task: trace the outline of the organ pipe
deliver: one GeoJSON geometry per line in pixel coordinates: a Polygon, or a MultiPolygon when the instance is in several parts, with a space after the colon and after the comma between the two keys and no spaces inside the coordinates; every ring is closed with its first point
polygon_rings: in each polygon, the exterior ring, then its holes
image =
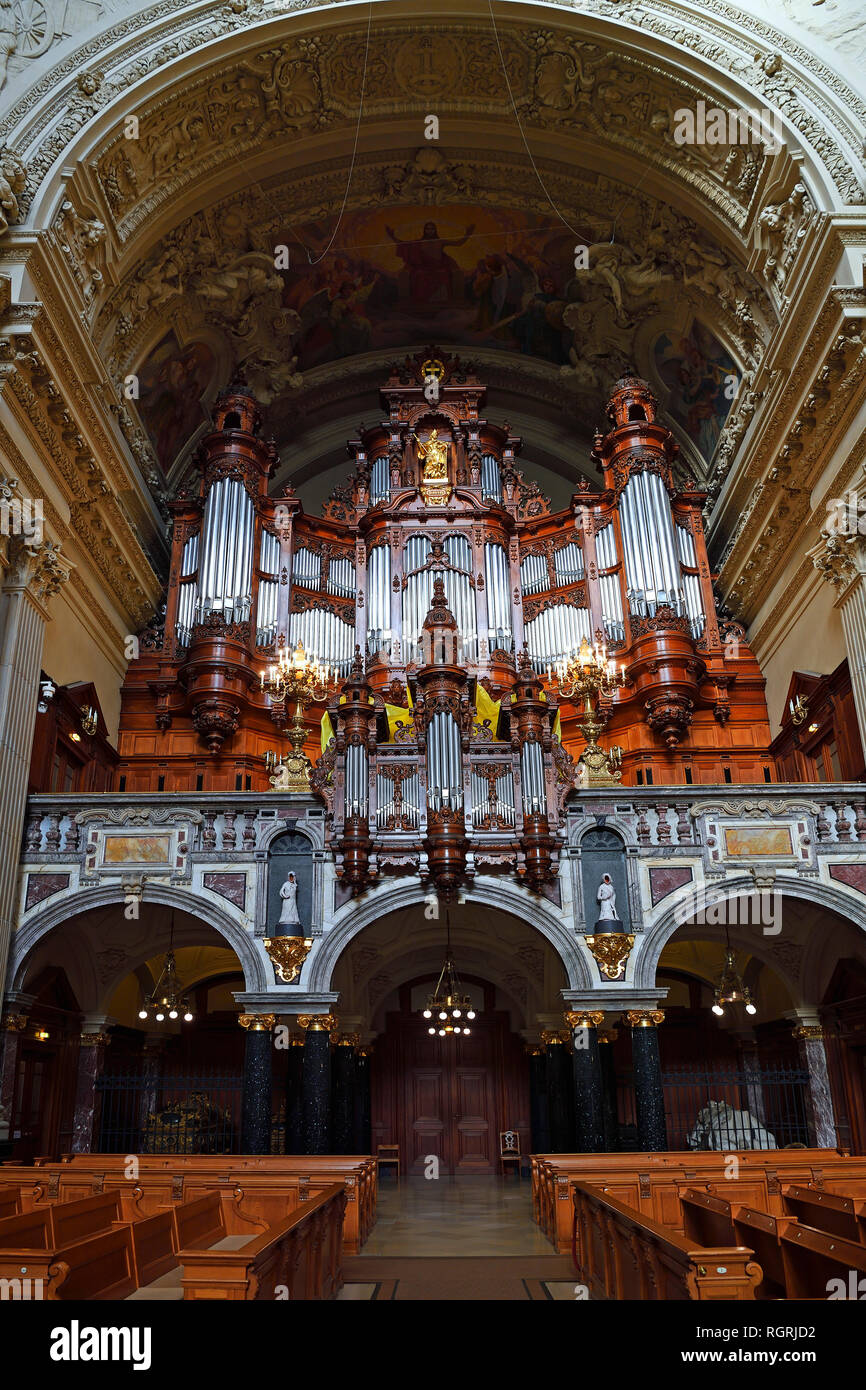
{"type": "Polygon", "coordinates": [[[463,804],[462,765],[460,730],[452,713],[440,710],[435,713],[429,722],[427,736],[428,803],[433,810],[438,811],[447,808],[461,811],[463,804]]]}
{"type": "Polygon", "coordinates": [[[684,610],[680,568],[669,501],[661,478],[655,473],[644,471],[632,475],[621,495],[619,508],[623,531],[624,553],[630,607],[639,615],[654,614],[659,606],[670,605],[678,614],[684,610]]]}
{"type": "Polygon", "coordinates": [[[387,544],[374,547],[368,554],[367,571],[367,649],[371,656],[383,649],[390,656],[392,632],[390,627],[391,599],[391,555],[390,548],[387,544]]]}
{"type": "Polygon", "coordinates": [[[546,806],[543,755],[541,745],[534,741],[525,741],[521,747],[521,771],[523,807],[525,815],[538,815],[546,812],[546,806]]]}
{"type": "Polygon", "coordinates": [[[508,560],[503,546],[487,541],[484,547],[488,616],[488,637],[491,650],[498,649],[511,652],[513,645],[512,605],[510,591],[508,560]]]}
{"type": "Polygon", "coordinates": [[[390,470],[387,456],[383,455],[373,461],[371,472],[370,487],[370,497],[371,505],[381,502],[388,502],[390,498],[390,470]]]}
{"type": "Polygon", "coordinates": [[[495,456],[491,454],[484,454],[482,458],[481,481],[482,499],[492,499],[498,502],[502,502],[502,493],[501,476],[498,462],[495,456]]]}
{"type": "Polygon", "coordinates": [[[533,668],[540,674],[561,661],[567,661],[579,647],[582,639],[591,640],[591,623],[589,609],[570,604],[553,604],[525,623],[525,636],[533,668]]]}
{"type": "Polygon", "coordinates": [[[199,620],[212,611],[220,611],[228,622],[240,622],[248,618],[251,604],[254,506],[243,484],[237,479],[223,478],[215,481],[208,492],[202,523],[202,563],[196,603],[196,613],[199,620]]]}
{"type": "Polygon", "coordinates": [[[344,622],[340,617],[321,607],[312,607],[291,614],[289,639],[292,648],[300,642],[308,656],[316,657],[319,662],[334,669],[339,675],[346,675],[351,667],[355,643],[355,625],[344,622]]]}
{"type": "Polygon", "coordinates": [[[575,542],[570,542],[554,552],[554,565],[556,581],[560,587],[581,580],[584,575],[583,551],[575,542]]]}

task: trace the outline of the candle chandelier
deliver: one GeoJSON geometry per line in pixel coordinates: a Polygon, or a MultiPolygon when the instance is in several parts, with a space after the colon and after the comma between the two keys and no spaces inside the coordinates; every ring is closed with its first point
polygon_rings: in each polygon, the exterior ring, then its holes
{"type": "Polygon", "coordinates": [[[567,662],[561,661],[554,667],[548,665],[548,679],[552,682],[555,674],[560,697],[577,702],[582,700],[585,705],[577,722],[587,744],[580,759],[585,785],[605,786],[616,785],[620,779],[621,748],[617,745],[606,751],[598,744],[598,737],[607,722],[600,708],[601,698],[609,699],[626,684],[625,669],[618,669],[608,655],[605,642],[599,639],[592,647],[584,637],[578,650],[567,662]]]}
{"type": "Polygon", "coordinates": [[[723,967],[714,991],[714,1002],[712,1006],[712,1012],[720,1017],[724,1015],[724,1004],[743,1003],[747,1014],[755,1015],[757,1010],[752,998],[751,992],[744,983],[735,963],[735,956],[730,944],[727,924],[725,928],[726,940],[726,949],[723,967]]]}
{"type": "Polygon", "coordinates": [[[162,971],[151,994],[145,1001],[138,1015],[141,1020],[148,1021],[152,1019],[161,1024],[167,1018],[173,1021],[182,1015],[184,1022],[191,1022],[194,1017],[188,998],[184,992],[184,987],[177,974],[175,958],[173,950],[174,912],[172,914],[169,949],[166,953],[162,971]]]}
{"type": "Polygon", "coordinates": [[[276,703],[287,706],[290,701],[295,701],[295,711],[291,724],[286,731],[292,749],[283,761],[274,761],[271,782],[282,790],[309,792],[310,763],[303,751],[306,734],[303,715],[305,707],[312,703],[324,701],[337,674],[328,666],[322,665],[317,658],[308,656],[300,641],[294,649],[284,648],[280,650],[277,661],[261,674],[261,688],[276,703]]]}
{"type": "Polygon", "coordinates": [[[448,1037],[471,1034],[468,1024],[475,1020],[476,1013],[469,995],[465,993],[459,979],[451,950],[450,935],[450,919],[446,913],[446,958],[434,991],[429,995],[422,1016],[425,1020],[431,1020],[427,1033],[432,1036],[448,1037]]]}

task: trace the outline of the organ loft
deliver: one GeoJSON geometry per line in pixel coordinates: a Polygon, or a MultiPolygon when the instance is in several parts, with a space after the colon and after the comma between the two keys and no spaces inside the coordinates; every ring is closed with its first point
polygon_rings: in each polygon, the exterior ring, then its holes
{"type": "Polygon", "coordinates": [[[446,899],[477,872],[513,875],[538,892],[556,877],[567,800],[578,787],[615,798],[617,787],[772,782],[775,778],[763,680],[741,626],[718,617],[702,519],[703,494],[679,462],[677,446],[646,383],[635,376],[618,380],[592,448],[600,486],[581,479],[566,508],[557,512],[519,469],[522,440],[484,414],[485,384],[471,365],[429,349],[392,367],[381,389],[382,420],[349,442],[347,474],[317,517],[307,514],[290,485],[269,492],[277,451],[262,434],[260,411],[251,392],[237,380],[219,396],[195,457],[195,478],[174,499],[170,575],[162,625],[147,628],[123,685],[117,786],[125,793],[285,789],[290,740],[304,773],[294,790],[310,788],[327,809],[327,844],[335,856],[337,876],[352,894],[387,875],[417,874],[446,899]],[[294,664],[313,668],[318,688],[298,701],[267,677],[294,664]]]}

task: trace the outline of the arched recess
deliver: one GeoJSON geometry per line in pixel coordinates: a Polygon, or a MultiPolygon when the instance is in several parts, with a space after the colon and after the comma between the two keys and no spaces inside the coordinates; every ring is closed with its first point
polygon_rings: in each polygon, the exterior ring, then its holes
{"type": "MultiPolygon", "coordinates": [[[[172,885],[150,884],[145,885],[141,907],[153,904],[174,909],[200,921],[217,932],[234,952],[240,963],[247,992],[262,992],[271,986],[271,975],[266,958],[257,949],[254,939],[230,915],[215,904],[172,885]]],[[[70,899],[64,899],[37,910],[13,938],[8,977],[12,989],[20,989],[32,954],[47,935],[56,928],[95,910],[125,905],[126,899],[119,885],[101,887],[75,895],[75,911],[70,911],[70,899]]],[[[125,962],[106,982],[99,979],[94,958],[89,957],[78,964],[85,973],[91,998],[103,999],[109,997],[116,981],[129,971],[130,965],[125,962]]],[[[169,944],[156,938],[148,941],[143,960],[169,944]]]]}
{"type": "MultiPolygon", "coordinates": [[[[390,913],[406,907],[417,907],[419,914],[423,914],[427,900],[416,883],[398,882],[380,886],[360,902],[347,903],[337,915],[333,925],[311,953],[300,982],[304,989],[312,993],[324,993],[332,989],[332,976],[341,954],[353,939],[368,926],[390,913]]],[[[462,901],[475,902],[514,916],[539,932],[554,949],[565,970],[569,989],[591,989],[594,985],[587,963],[580,955],[573,934],[566,929],[553,907],[504,881],[494,882],[475,881],[466,891],[462,901]]]]}
{"type": "MultiPolygon", "coordinates": [[[[785,940],[784,909],[786,899],[808,904],[819,911],[823,908],[833,925],[848,925],[866,934],[866,905],[830,885],[811,879],[777,878],[774,889],[766,892],[780,910],[781,931],[773,931],[779,920],[769,901],[763,912],[763,924],[751,925],[761,909],[757,900],[760,892],[751,877],[742,876],[716,885],[704,885],[703,892],[712,895],[712,901],[738,899],[737,919],[728,926],[732,944],[741,944],[787,980],[800,1003],[817,1002],[809,999],[809,944],[814,949],[814,942],[797,943],[785,940]],[[788,962],[783,959],[785,951],[774,950],[774,943],[801,947],[795,952],[788,952],[788,962]],[[751,899],[755,908],[749,908],[747,925],[738,925],[751,899]]],[[[654,986],[660,956],[668,941],[678,932],[700,935],[703,939],[725,941],[724,922],[715,922],[707,900],[706,913],[712,920],[696,924],[693,919],[701,901],[699,888],[697,897],[684,895],[667,907],[639,939],[640,953],[636,962],[634,983],[638,989],[654,986]]]]}

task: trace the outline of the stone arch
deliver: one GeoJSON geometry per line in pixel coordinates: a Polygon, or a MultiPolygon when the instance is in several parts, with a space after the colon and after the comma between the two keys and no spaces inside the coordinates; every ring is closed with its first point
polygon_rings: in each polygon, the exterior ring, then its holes
{"type": "MultiPolygon", "coordinates": [[[[700,893],[712,889],[714,897],[718,892],[726,899],[750,896],[760,891],[751,876],[742,875],[716,885],[689,885],[690,893],[687,898],[680,898],[663,909],[643,934],[636,939],[640,949],[634,963],[634,987],[639,988],[652,988],[655,982],[659,959],[666,944],[681,927],[687,926],[690,918],[684,915],[684,901],[690,903],[700,902],[700,893]]],[[[855,902],[853,897],[828,884],[812,879],[808,880],[778,877],[772,890],[781,896],[800,900],[829,910],[861,931],[866,932],[866,903],[855,902]]],[[[799,980],[766,949],[760,949],[765,938],[758,936],[754,941],[750,938],[748,944],[753,954],[786,979],[795,991],[799,992],[799,980]]],[[[724,940],[724,927],[710,924],[699,929],[711,940],[724,940]]]]}
{"type": "MultiPolygon", "coordinates": [[[[272,976],[269,963],[252,936],[229,913],[215,904],[184,889],[167,884],[146,883],[141,901],[177,909],[198,918],[217,932],[237,956],[243,972],[246,990],[250,992],[265,991],[271,987],[272,976]]],[[[91,910],[124,904],[125,898],[120,885],[106,885],[53,903],[49,900],[44,906],[37,909],[13,938],[8,974],[11,989],[18,988],[29,958],[36,947],[56,927],[91,910]],[[69,910],[74,900],[74,911],[69,910]]],[[[88,973],[92,975],[94,992],[99,992],[94,962],[88,961],[88,973]]]]}
{"type": "MultiPolygon", "coordinates": [[[[405,881],[380,886],[359,904],[357,900],[346,905],[337,913],[334,923],[308,958],[301,981],[305,991],[324,994],[332,988],[331,981],[336,964],[347,945],[366,927],[394,910],[415,905],[423,906],[427,898],[416,883],[405,881]]],[[[576,941],[552,906],[532,897],[529,893],[503,881],[476,880],[465,892],[465,902],[474,902],[515,915],[539,932],[554,949],[565,970],[569,989],[591,989],[594,984],[587,961],[579,952],[576,941]]]]}

